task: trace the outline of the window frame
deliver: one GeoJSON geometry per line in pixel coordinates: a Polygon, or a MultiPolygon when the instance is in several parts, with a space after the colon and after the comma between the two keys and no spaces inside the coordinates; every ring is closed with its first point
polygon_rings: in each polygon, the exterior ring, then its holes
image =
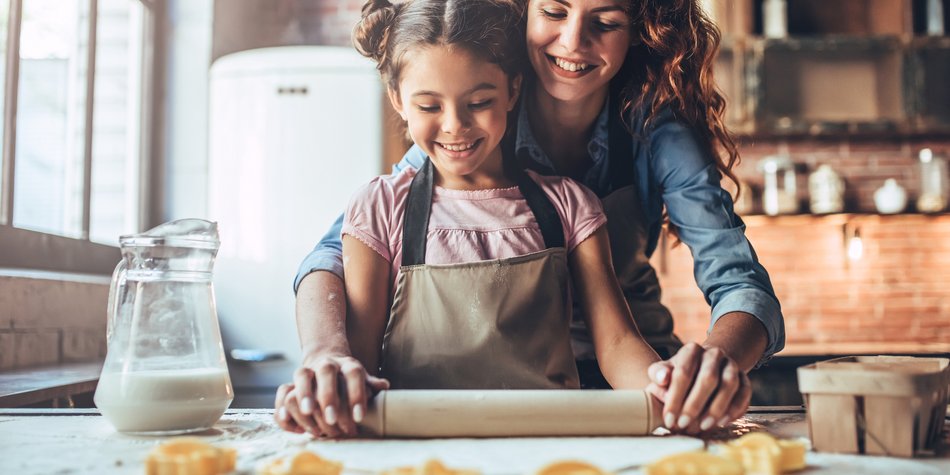
{"type": "MultiPolygon", "coordinates": [[[[19,84],[20,40],[24,0],[9,0],[5,80],[3,102],[4,131],[0,161],[0,247],[0,268],[31,269],[73,273],[109,275],[120,258],[118,247],[90,241],[90,226],[92,183],[93,117],[95,99],[96,35],[98,23],[98,0],[88,0],[89,16],[87,35],[88,47],[86,61],[87,68],[83,169],[84,186],[81,237],[73,238],[21,228],[13,227],[14,193],[15,184],[17,107],[19,84]]],[[[141,82],[140,86],[141,96],[139,159],[139,204],[138,229],[149,221],[151,183],[148,177],[154,169],[154,156],[151,152],[154,135],[152,116],[157,67],[158,23],[164,0],[127,0],[131,2],[138,1],[144,8],[141,82]]]]}

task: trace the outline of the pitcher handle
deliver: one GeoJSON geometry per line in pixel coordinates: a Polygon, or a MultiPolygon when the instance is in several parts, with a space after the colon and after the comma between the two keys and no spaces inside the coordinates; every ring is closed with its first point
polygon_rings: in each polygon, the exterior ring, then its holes
{"type": "Polygon", "coordinates": [[[119,288],[124,288],[126,285],[127,264],[125,259],[121,259],[114,271],[110,285],[107,314],[107,332],[106,339],[107,343],[111,341],[115,326],[115,321],[118,311],[118,301],[119,295],[116,290],[119,288]]]}

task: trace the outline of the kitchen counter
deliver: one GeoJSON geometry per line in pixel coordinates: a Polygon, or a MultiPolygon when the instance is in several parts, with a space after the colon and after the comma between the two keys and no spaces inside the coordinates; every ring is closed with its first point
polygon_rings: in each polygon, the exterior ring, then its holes
{"type": "MultiPolygon", "coordinates": [[[[422,462],[437,457],[451,467],[480,469],[486,474],[512,475],[529,474],[546,463],[567,459],[587,460],[603,468],[632,474],[641,472],[639,466],[671,453],[700,449],[703,445],[733,438],[750,431],[764,430],[780,437],[807,437],[807,429],[803,412],[794,408],[776,408],[758,407],[729,427],[710,435],[706,440],[677,436],[627,437],[395,440],[366,439],[343,441],[315,440],[307,436],[283,432],[273,424],[270,410],[259,409],[229,410],[212,430],[196,434],[211,444],[236,448],[238,455],[238,473],[254,473],[255,469],[280,456],[291,455],[304,448],[345,464],[344,474],[358,474],[422,462]]],[[[0,473],[33,474],[65,473],[142,474],[145,454],[168,438],[132,436],[117,433],[95,409],[1,409],[0,414],[0,473]]],[[[950,474],[950,455],[946,434],[936,457],[911,459],[818,453],[808,452],[808,467],[802,474],[860,473],[865,474],[950,474]]]]}

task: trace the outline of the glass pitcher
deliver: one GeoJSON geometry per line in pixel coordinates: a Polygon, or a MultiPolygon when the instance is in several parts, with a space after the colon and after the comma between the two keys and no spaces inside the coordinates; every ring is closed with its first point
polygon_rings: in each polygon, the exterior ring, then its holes
{"type": "Polygon", "coordinates": [[[199,431],[212,427],[233,400],[233,390],[228,373],[216,314],[212,282],[212,267],[220,243],[216,223],[199,219],[183,219],[163,224],[141,234],[120,236],[122,258],[113,275],[108,306],[107,354],[94,399],[103,416],[121,432],[162,435],[199,431]]]}

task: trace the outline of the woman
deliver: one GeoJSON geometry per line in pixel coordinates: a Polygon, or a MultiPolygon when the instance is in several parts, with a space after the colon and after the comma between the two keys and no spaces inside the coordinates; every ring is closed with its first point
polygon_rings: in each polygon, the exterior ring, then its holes
{"type": "MultiPolygon", "coordinates": [[[[706,19],[695,0],[529,0],[526,15],[528,55],[535,77],[526,83],[517,120],[516,151],[522,164],[539,172],[569,176],[587,185],[604,200],[615,270],[641,332],[666,360],[650,366],[650,392],[664,403],[664,424],[672,430],[693,433],[729,422],[745,413],[752,393],[746,372],[784,347],[784,321],[767,274],[744,235],[744,225],[732,210],[731,197],[719,185],[722,174],[729,176],[738,156],[734,142],[723,124],[724,100],[715,90],[711,73],[719,38],[717,29],[706,19]],[[672,334],[672,318],[659,302],[658,282],[648,262],[667,216],[670,229],[693,251],[695,279],[712,308],[712,323],[706,342],[681,346],[672,334]]],[[[355,433],[354,419],[359,421],[369,390],[386,388],[386,382],[373,377],[352,357],[345,338],[343,288],[339,246],[339,227],[333,228],[302,265],[297,280],[297,317],[305,365],[296,371],[293,384],[282,386],[277,393],[275,417],[283,428],[336,436],[355,433]],[[341,411],[337,384],[345,384],[349,407],[341,411]]],[[[585,386],[598,387],[598,377],[583,328],[576,328],[575,353],[585,386]]],[[[420,165],[424,154],[413,148],[395,169],[420,165]]]]}

